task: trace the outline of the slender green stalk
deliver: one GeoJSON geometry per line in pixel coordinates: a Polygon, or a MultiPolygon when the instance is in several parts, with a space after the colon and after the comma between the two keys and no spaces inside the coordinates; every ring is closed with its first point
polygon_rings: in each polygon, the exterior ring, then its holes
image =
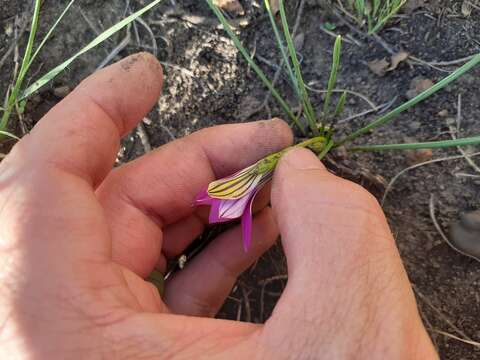
{"type": "Polygon", "coordinates": [[[348,92],[344,91],[341,96],[338,103],[337,104],[336,109],[334,114],[334,118],[336,118],[340,116],[343,112],[345,107],[347,97],[347,93],[348,92]]]}
{"type": "Polygon", "coordinates": [[[290,80],[298,97],[301,98],[301,95],[295,75],[293,70],[286,50],[283,43],[280,33],[270,6],[270,0],[264,0],[266,9],[273,29],[279,50],[281,51],[282,58],[285,65],[287,69],[290,80]]]}
{"type": "Polygon", "coordinates": [[[244,47],[239,39],[235,34],[231,28],[230,25],[218,7],[214,5],[212,0],[206,0],[209,6],[214,13],[217,17],[223,26],[225,30],[235,45],[249,65],[255,72],[272,94],[288,116],[296,125],[305,136],[305,131],[300,123],[298,119],[293,113],[289,106],[281,96],[275,88],[271,82],[260,68],[250,56],[248,52],[244,47]]]}
{"type": "Polygon", "coordinates": [[[316,119],[315,112],[311,103],[309,97],[303,78],[300,67],[292,37],[290,32],[287,20],[286,15],[284,4],[284,0],[279,0],[279,7],[283,30],[289,52],[290,58],[292,62],[294,68],[295,74],[302,97],[305,115],[309,123],[312,132],[314,136],[318,136],[319,134],[318,128],[316,123],[316,119]]]}
{"type": "Polygon", "coordinates": [[[401,113],[409,109],[415,105],[423,101],[452,82],[454,81],[480,63],[480,54],[478,54],[468,62],[440,81],[425,91],[386,114],[375,120],[366,126],[352,133],[337,143],[336,146],[342,145],[355,139],[369,132],[369,131],[387,123],[395,118],[401,113]]]}
{"type": "Polygon", "coordinates": [[[42,49],[57,27],[61,22],[69,10],[76,0],[71,0],[57,19],[53,25],[47,33],[32,56],[28,64],[27,69],[28,70],[31,66],[33,62],[36,58],[42,49]]]}
{"type": "Polygon", "coordinates": [[[337,81],[337,75],[340,63],[341,48],[342,42],[342,38],[339,34],[336,39],[333,52],[332,66],[329,80],[325,99],[323,109],[323,114],[325,120],[328,116],[328,109],[330,104],[330,100],[337,81]]]}
{"type": "Polygon", "coordinates": [[[365,145],[349,148],[349,150],[354,151],[374,151],[397,150],[407,150],[428,149],[443,148],[463,146],[474,145],[480,145],[480,136],[476,136],[474,137],[469,137],[460,139],[428,142],[397,144],[371,145],[365,145]]]}
{"type": "Polygon", "coordinates": [[[406,0],[400,0],[399,2],[395,1],[394,4],[390,4],[391,3],[386,4],[382,10],[381,10],[379,15],[377,16],[374,15],[373,17],[376,21],[376,22],[375,26],[371,27],[369,30],[369,34],[372,34],[378,32],[386,23],[391,17],[395,15],[406,2],[406,0]]]}
{"type": "Polygon", "coordinates": [[[327,155],[334,145],[334,143],[332,139],[329,139],[327,143],[321,152],[317,155],[320,160],[321,160],[327,155]]]}
{"type": "Polygon", "coordinates": [[[0,131],[0,135],[4,136],[9,137],[16,140],[20,140],[20,138],[13,134],[9,132],[5,131],[0,131]]]}
{"type": "Polygon", "coordinates": [[[15,84],[11,94],[8,99],[7,104],[0,123],[0,130],[5,130],[8,124],[9,119],[15,105],[18,100],[18,96],[22,85],[27,73],[30,61],[32,55],[33,47],[38,27],[41,5],[42,0],[36,0],[34,10],[30,32],[25,52],[19,72],[17,79],[15,80],[15,84]]]}
{"type": "Polygon", "coordinates": [[[155,0],[143,8],[127,17],[111,27],[99,35],[86,46],[70,58],[47,73],[25,90],[21,95],[20,100],[22,100],[28,97],[51,81],[79,57],[102,43],[136,19],[163,1],[164,0],[155,0]]]}

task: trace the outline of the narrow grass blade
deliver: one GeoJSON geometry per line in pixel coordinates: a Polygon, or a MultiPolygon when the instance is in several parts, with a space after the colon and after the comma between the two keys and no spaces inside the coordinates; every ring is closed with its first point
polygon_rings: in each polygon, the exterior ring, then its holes
{"type": "Polygon", "coordinates": [[[355,8],[360,21],[362,20],[365,14],[365,1],[363,0],[356,0],[355,3],[355,8]]]}
{"type": "Polygon", "coordinates": [[[318,136],[319,134],[318,128],[316,123],[316,119],[315,112],[310,101],[306,87],[304,82],[296,52],[292,37],[290,32],[287,20],[286,15],[284,4],[284,0],[279,0],[279,7],[282,24],[289,54],[294,68],[295,74],[297,81],[302,97],[305,115],[309,123],[312,132],[314,136],[318,136]]]}
{"type": "Polygon", "coordinates": [[[20,138],[13,134],[9,132],[0,130],[0,135],[3,136],[9,137],[18,141],[19,139],[20,141],[20,138]]]}
{"type": "Polygon", "coordinates": [[[209,6],[214,13],[217,17],[223,26],[225,30],[235,45],[249,65],[255,72],[272,94],[285,112],[288,116],[296,125],[305,136],[305,131],[297,118],[293,113],[288,104],[283,99],[275,88],[271,82],[260,68],[250,56],[247,50],[243,46],[240,40],[235,34],[231,28],[230,25],[218,7],[214,5],[212,0],[206,0],[209,6]]]}
{"type": "Polygon", "coordinates": [[[163,1],[161,0],[155,0],[140,10],[132,14],[102,33],[98,36],[86,46],[73,56],[47,73],[25,90],[21,95],[20,100],[27,98],[42,87],[46,85],[79,57],[99,45],[139,17],[163,1]]]}
{"type": "Polygon", "coordinates": [[[342,38],[339,34],[336,39],[333,52],[332,66],[329,80],[325,99],[323,109],[323,113],[324,119],[328,119],[328,111],[332,94],[336,84],[338,71],[340,62],[341,49],[342,43],[342,38]]]}
{"type": "Polygon", "coordinates": [[[287,69],[290,80],[298,97],[301,99],[301,95],[295,75],[293,70],[286,50],[283,43],[280,33],[270,6],[270,0],[264,0],[266,9],[274,32],[278,47],[281,52],[282,57],[285,65],[287,69]]]}
{"type": "Polygon", "coordinates": [[[11,94],[10,95],[6,107],[5,111],[0,122],[0,130],[4,131],[3,130],[7,127],[10,116],[15,104],[18,100],[18,96],[20,92],[21,87],[26,76],[33,50],[33,47],[38,27],[42,0],[36,0],[34,10],[30,32],[24,56],[23,57],[22,62],[17,79],[15,80],[15,84],[11,94]]]}
{"type": "Polygon", "coordinates": [[[370,30],[369,29],[369,34],[372,34],[378,32],[386,23],[393,15],[395,15],[406,2],[406,0],[401,0],[396,4],[391,4],[385,5],[385,14],[380,13],[378,17],[378,20],[375,26],[370,30]]]}
{"type": "Polygon", "coordinates": [[[337,104],[334,116],[334,118],[338,118],[343,112],[345,107],[347,97],[347,93],[348,92],[344,91],[341,96],[338,103],[337,104]]]}
{"type": "Polygon", "coordinates": [[[32,56],[28,64],[27,70],[29,69],[33,62],[40,52],[45,44],[51,36],[57,27],[61,22],[66,14],[67,14],[69,10],[76,0],[71,0],[57,19],[53,25],[42,40],[35,52],[32,56]]]}
{"type": "Polygon", "coordinates": [[[371,130],[387,123],[392,120],[400,114],[426,99],[435,93],[454,81],[480,63],[480,52],[465,64],[443,79],[425,91],[386,114],[375,120],[366,126],[356,131],[349,135],[344,139],[337,143],[337,145],[341,145],[367,133],[371,130]]]}
{"type": "Polygon", "coordinates": [[[480,136],[476,136],[474,137],[469,137],[460,139],[440,141],[415,143],[397,144],[371,145],[353,147],[348,150],[357,151],[374,151],[397,150],[407,150],[428,149],[443,148],[463,146],[474,145],[480,145],[480,136]]]}

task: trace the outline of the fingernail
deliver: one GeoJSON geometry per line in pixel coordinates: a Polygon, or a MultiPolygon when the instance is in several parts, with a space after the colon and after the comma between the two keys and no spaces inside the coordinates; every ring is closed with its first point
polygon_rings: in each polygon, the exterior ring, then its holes
{"type": "Polygon", "coordinates": [[[324,169],[323,165],[314,153],[309,150],[301,148],[294,148],[287,152],[283,157],[282,161],[288,166],[295,169],[299,170],[320,169],[324,169]]]}

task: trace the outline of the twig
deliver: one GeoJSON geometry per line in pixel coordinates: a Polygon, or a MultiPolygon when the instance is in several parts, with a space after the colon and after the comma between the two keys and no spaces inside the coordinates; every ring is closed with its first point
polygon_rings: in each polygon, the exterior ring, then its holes
{"type": "MultiPolygon", "coordinates": [[[[457,134],[460,130],[462,118],[462,103],[461,94],[459,94],[458,97],[457,111],[456,124],[456,128],[452,127],[454,126],[449,126],[450,133],[451,139],[456,140],[457,139],[456,132],[457,134]]],[[[457,146],[457,150],[464,156],[466,162],[478,173],[480,173],[480,167],[475,163],[461,146],[457,146]]]]}
{"type": "Polygon", "coordinates": [[[172,132],[168,127],[163,124],[160,124],[160,126],[169,136],[172,141],[176,140],[176,138],[172,132]]]}
{"type": "MultiPolygon", "coordinates": [[[[299,5],[295,22],[292,32],[292,38],[295,38],[299,29],[305,5],[305,0],[301,0],[299,5]]],[[[279,80],[284,66],[285,65],[283,59],[282,60],[276,72],[272,81],[272,85],[275,86],[279,80]]],[[[260,111],[262,109],[267,105],[271,98],[271,93],[269,92],[268,91],[261,105],[255,113],[260,111]]]]}
{"type": "Polygon", "coordinates": [[[136,23],[137,22],[145,28],[151,39],[153,49],[153,53],[156,58],[158,54],[158,47],[156,39],[154,34],[152,30],[148,24],[140,17],[136,19],[136,23]]]}
{"type": "Polygon", "coordinates": [[[107,56],[98,66],[96,70],[97,71],[101,69],[111,62],[120,52],[128,46],[131,40],[131,24],[129,24],[127,28],[126,35],[122,40],[107,56]]]}
{"type": "MultiPolygon", "coordinates": [[[[336,37],[339,35],[334,32],[327,29],[322,26],[320,26],[320,30],[330,36],[334,38],[338,38],[336,37]]],[[[343,37],[343,41],[348,43],[353,44],[358,46],[358,43],[355,42],[350,39],[344,38],[343,37]]]]}
{"type": "Polygon", "coordinates": [[[465,252],[459,249],[451,242],[442,229],[439,224],[436,217],[435,212],[435,199],[433,194],[431,194],[429,205],[430,216],[433,223],[437,231],[442,238],[445,242],[448,245],[453,249],[459,253],[463,255],[471,258],[477,261],[480,261],[480,259],[465,252]]]}
{"type": "Polygon", "coordinates": [[[152,147],[149,141],[149,138],[144,126],[141,122],[137,126],[137,134],[144,148],[145,153],[147,153],[151,151],[152,149],[152,147]]]}
{"type": "MultiPolygon", "coordinates": [[[[464,158],[464,155],[456,155],[458,156],[453,156],[436,159],[431,160],[427,161],[417,164],[411,166],[404,169],[395,175],[391,180],[387,186],[381,201],[381,205],[384,206],[387,197],[393,186],[400,177],[407,172],[414,169],[430,164],[446,161],[456,160],[464,158]]],[[[479,156],[480,152],[476,152],[468,156],[472,157],[479,156]]]]}
{"type": "Polygon", "coordinates": [[[450,245],[450,242],[448,238],[445,233],[440,226],[436,217],[435,210],[435,199],[434,194],[431,194],[429,202],[429,211],[431,219],[437,231],[444,241],[450,245]]]}
{"type": "Polygon", "coordinates": [[[246,322],[251,322],[251,308],[249,299],[249,295],[246,289],[245,288],[242,284],[240,284],[240,288],[241,288],[245,305],[245,312],[246,322]]]}
{"type": "Polygon", "coordinates": [[[342,124],[353,120],[367,115],[372,113],[377,112],[380,114],[383,113],[393,106],[398,97],[396,95],[394,98],[386,103],[382,104],[378,107],[367,110],[340,120],[336,123],[338,124],[342,124]]]}
{"type": "Polygon", "coordinates": [[[160,61],[161,64],[166,67],[169,67],[176,70],[181,72],[190,77],[194,78],[196,77],[193,72],[187,69],[181,67],[177,65],[162,61],[160,61]]]}
{"type": "Polygon", "coordinates": [[[457,177],[472,178],[476,179],[480,178],[480,175],[474,174],[464,173],[458,172],[460,173],[455,173],[454,176],[457,177]]]}
{"type": "Polygon", "coordinates": [[[81,6],[77,6],[78,9],[80,14],[91,29],[95,34],[97,36],[99,36],[101,32],[99,31],[95,25],[87,16],[83,10],[81,6]]]}
{"type": "MultiPolygon", "coordinates": [[[[22,37],[25,32],[27,28],[29,23],[25,18],[25,16],[22,16],[23,20],[22,26],[16,35],[15,35],[13,40],[6,52],[5,52],[0,60],[0,69],[1,69],[10,55],[15,49],[18,44],[19,39],[22,37]]],[[[16,20],[15,23],[17,22],[16,20]]]]}
{"type": "Polygon", "coordinates": [[[440,319],[444,321],[452,329],[461,336],[469,341],[474,341],[468,336],[451,321],[447,316],[443,314],[441,310],[440,310],[422,293],[420,291],[416,286],[412,284],[412,287],[414,291],[420,299],[436,313],[440,319]]]}
{"type": "Polygon", "coordinates": [[[479,347],[480,349],[480,342],[475,341],[471,340],[464,339],[456,336],[452,334],[439,330],[435,329],[432,329],[432,331],[455,340],[459,341],[463,343],[471,345],[475,347],[479,347]]]}
{"type": "Polygon", "coordinates": [[[266,291],[265,290],[267,285],[272,282],[275,281],[282,280],[286,280],[288,279],[288,275],[278,275],[263,280],[259,283],[262,285],[260,299],[260,320],[263,324],[264,320],[264,299],[266,291]]]}
{"type": "MultiPolygon", "coordinates": [[[[334,89],[333,92],[336,93],[341,93],[346,92],[350,94],[358,97],[366,102],[371,108],[372,109],[378,110],[379,107],[369,99],[369,98],[362,94],[351,90],[345,89],[334,89]]],[[[316,84],[316,82],[311,82],[307,85],[306,83],[305,85],[307,89],[315,93],[327,93],[327,90],[318,89],[311,86],[311,84],[316,84]]]]}

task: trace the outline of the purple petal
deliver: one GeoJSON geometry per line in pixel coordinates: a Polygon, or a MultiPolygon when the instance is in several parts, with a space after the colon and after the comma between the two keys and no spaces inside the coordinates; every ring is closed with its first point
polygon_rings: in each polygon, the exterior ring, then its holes
{"type": "Polygon", "coordinates": [[[251,245],[252,235],[252,208],[254,199],[258,191],[257,191],[253,194],[254,195],[250,197],[249,202],[242,216],[242,234],[244,251],[247,253],[251,245]]]}
{"type": "Polygon", "coordinates": [[[211,204],[213,199],[209,196],[207,189],[207,188],[203,189],[202,190],[202,191],[198,193],[194,200],[194,205],[209,205],[211,204]]]}
{"type": "Polygon", "coordinates": [[[221,218],[229,219],[233,219],[240,218],[249,204],[249,202],[252,196],[251,194],[246,194],[245,196],[239,199],[229,200],[222,200],[220,204],[219,212],[221,218]]]}

